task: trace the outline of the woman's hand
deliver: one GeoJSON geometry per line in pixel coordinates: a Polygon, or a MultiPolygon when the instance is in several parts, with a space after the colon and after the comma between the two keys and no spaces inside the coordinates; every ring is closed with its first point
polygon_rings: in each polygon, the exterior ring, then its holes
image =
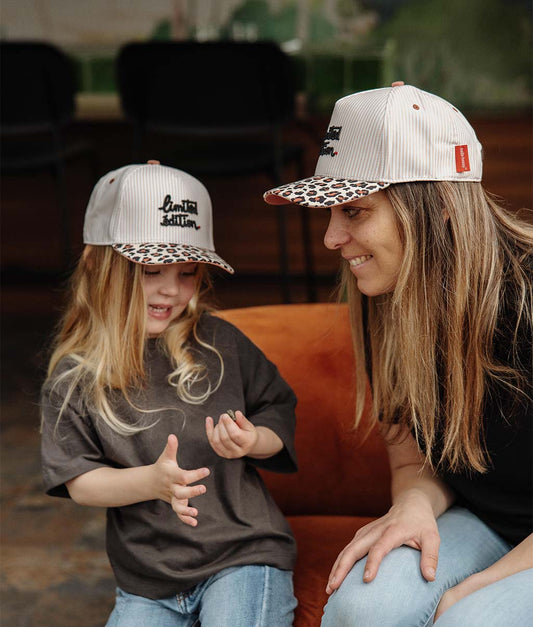
{"type": "Polygon", "coordinates": [[[167,445],[156,462],[151,467],[154,486],[158,498],[170,504],[180,520],[186,524],[193,526],[197,526],[198,509],[189,506],[189,499],[205,493],[207,488],[203,485],[189,485],[204,478],[209,475],[209,469],[205,468],[190,470],[183,470],[177,463],[178,441],[176,436],[172,434],[168,436],[167,445]]]}
{"type": "Polygon", "coordinates": [[[423,492],[413,488],[402,493],[386,515],[372,522],[358,530],[353,539],[340,553],[331,571],[326,590],[328,594],[338,588],[355,563],[367,555],[367,560],[363,578],[364,582],[370,582],[376,577],[382,560],[391,550],[402,545],[406,545],[421,551],[420,569],[426,580],[431,581],[435,579],[440,541],[435,516],[429,499],[423,492]]]}

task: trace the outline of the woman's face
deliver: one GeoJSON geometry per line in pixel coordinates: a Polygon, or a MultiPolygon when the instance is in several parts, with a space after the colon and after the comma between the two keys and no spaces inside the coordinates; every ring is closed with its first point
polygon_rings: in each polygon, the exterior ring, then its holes
{"type": "Polygon", "coordinates": [[[404,251],[395,217],[395,212],[385,192],[380,191],[357,200],[331,208],[330,220],[324,239],[326,247],[333,250],[338,250],[344,259],[349,263],[350,269],[356,279],[359,291],[368,296],[375,296],[391,292],[395,288],[404,251]]]}
{"type": "Polygon", "coordinates": [[[166,330],[172,321],[178,318],[183,312],[194,294],[197,282],[198,270],[198,263],[175,263],[173,264],[151,265],[143,265],[143,288],[147,305],[147,319],[146,328],[148,337],[156,337],[166,330]]]}

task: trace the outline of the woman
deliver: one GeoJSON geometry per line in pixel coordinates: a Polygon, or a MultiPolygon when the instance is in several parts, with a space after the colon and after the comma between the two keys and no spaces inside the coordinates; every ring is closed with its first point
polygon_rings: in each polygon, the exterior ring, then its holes
{"type": "Polygon", "coordinates": [[[372,383],[374,413],[385,438],[390,459],[392,506],[387,514],[359,530],[334,563],[326,589],[331,596],[324,613],[323,626],[371,625],[476,625],[523,625],[533,616],[533,553],[531,485],[532,401],[532,226],[505,212],[481,187],[482,149],[470,124],[454,106],[438,97],[399,82],[388,88],[359,93],[338,100],[319,157],[315,176],[266,192],[265,199],[272,204],[292,203],[329,209],[331,215],[324,242],[343,256],[341,292],[349,301],[357,367],[359,371],[356,424],[360,421],[364,404],[366,372],[372,383]]]}

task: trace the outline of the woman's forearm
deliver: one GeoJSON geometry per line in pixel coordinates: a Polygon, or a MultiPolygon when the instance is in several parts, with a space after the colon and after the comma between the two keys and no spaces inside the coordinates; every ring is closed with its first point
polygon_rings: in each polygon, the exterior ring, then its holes
{"type": "Polygon", "coordinates": [[[406,427],[392,427],[386,436],[391,438],[387,444],[391,473],[391,494],[393,504],[401,500],[408,498],[412,495],[424,495],[430,505],[435,517],[439,516],[451,506],[455,498],[453,491],[441,480],[429,468],[412,435],[406,427]]]}
{"type": "Polygon", "coordinates": [[[533,567],[533,533],[524,539],[524,540],[496,562],[486,569],[473,575],[465,580],[462,584],[473,587],[471,591],[479,589],[516,573],[533,567]]]}
{"type": "Polygon", "coordinates": [[[119,507],[159,498],[154,492],[153,471],[152,465],[120,469],[108,467],[98,468],[78,476],[66,483],[67,488],[72,499],[80,505],[103,507],[119,507]]]}
{"type": "Polygon", "coordinates": [[[391,469],[392,477],[391,488],[392,502],[394,503],[403,498],[408,498],[410,494],[417,493],[423,493],[428,500],[436,518],[447,510],[453,503],[455,499],[454,493],[444,482],[434,475],[431,471],[416,464],[410,464],[391,469]]]}

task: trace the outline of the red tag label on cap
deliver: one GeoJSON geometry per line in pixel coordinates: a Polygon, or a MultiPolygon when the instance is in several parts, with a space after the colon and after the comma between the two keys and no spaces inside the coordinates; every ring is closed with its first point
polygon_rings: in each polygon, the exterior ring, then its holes
{"type": "Polygon", "coordinates": [[[470,171],[470,167],[468,151],[468,145],[459,145],[455,146],[455,150],[456,170],[458,173],[462,172],[466,172],[470,171]]]}

